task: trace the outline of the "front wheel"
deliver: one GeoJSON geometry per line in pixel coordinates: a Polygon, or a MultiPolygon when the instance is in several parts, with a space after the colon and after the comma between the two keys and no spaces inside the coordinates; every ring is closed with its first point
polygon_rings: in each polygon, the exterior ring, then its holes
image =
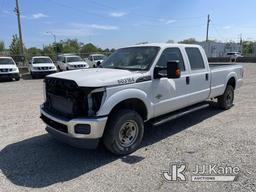
{"type": "Polygon", "coordinates": [[[218,103],[220,107],[220,108],[225,110],[229,109],[233,106],[234,96],[234,90],[233,86],[229,85],[226,88],[226,89],[223,95],[218,98],[218,103]]]}
{"type": "Polygon", "coordinates": [[[108,123],[103,137],[103,141],[106,148],[113,153],[117,155],[126,155],[131,153],[138,149],[141,143],[143,137],[144,131],[144,123],[142,117],[136,112],[132,110],[127,109],[123,109],[114,113],[110,118],[108,123]]]}

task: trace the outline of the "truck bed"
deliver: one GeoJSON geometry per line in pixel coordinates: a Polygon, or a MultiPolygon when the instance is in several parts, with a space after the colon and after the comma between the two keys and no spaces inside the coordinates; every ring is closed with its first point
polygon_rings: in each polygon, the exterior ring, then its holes
{"type": "Polygon", "coordinates": [[[237,64],[229,64],[215,63],[211,63],[210,65],[209,63],[210,69],[224,68],[227,67],[235,67],[239,65],[237,64]]]}

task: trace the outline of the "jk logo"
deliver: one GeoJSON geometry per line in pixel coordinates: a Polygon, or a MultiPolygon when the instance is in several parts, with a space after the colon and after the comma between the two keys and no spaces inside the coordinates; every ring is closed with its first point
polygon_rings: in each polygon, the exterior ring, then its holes
{"type": "Polygon", "coordinates": [[[186,164],[170,164],[170,168],[169,171],[165,171],[163,172],[163,176],[166,181],[186,181],[185,170],[186,172],[186,164]]]}

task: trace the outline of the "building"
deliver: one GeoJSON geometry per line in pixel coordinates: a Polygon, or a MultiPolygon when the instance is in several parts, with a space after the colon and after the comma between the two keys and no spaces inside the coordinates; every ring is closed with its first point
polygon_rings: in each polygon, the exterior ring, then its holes
{"type": "MultiPolygon", "coordinates": [[[[239,43],[229,42],[228,43],[216,42],[208,41],[210,42],[201,42],[197,44],[201,45],[204,49],[205,51],[207,56],[210,57],[224,57],[227,52],[242,52],[241,47],[239,43]]],[[[256,53],[256,50],[255,51],[256,53]]]]}

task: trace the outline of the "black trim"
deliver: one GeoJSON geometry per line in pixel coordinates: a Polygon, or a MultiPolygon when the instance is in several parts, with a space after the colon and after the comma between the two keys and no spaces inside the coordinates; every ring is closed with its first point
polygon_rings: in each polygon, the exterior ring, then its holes
{"type": "Polygon", "coordinates": [[[152,79],[150,75],[148,76],[141,77],[136,80],[136,84],[137,83],[153,80],[152,79]]]}

